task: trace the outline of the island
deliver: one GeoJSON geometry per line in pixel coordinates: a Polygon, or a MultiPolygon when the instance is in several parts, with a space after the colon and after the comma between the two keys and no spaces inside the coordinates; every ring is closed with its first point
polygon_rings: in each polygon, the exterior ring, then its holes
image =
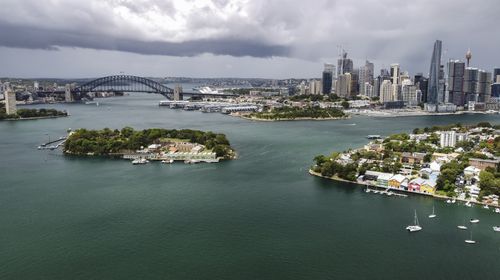
{"type": "Polygon", "coordinates": [[[260,112],[255,112],[248,114],[244,114],[240,116],[250,120],[273,121],[301,120],[332,120],[345,119],[349,117],[342,110],[335,108],[322,108],[318,106],[296,107],[292,107],[285,106],[281,107],[277,107],[267,110],[260,112]]]}
{"type": "Polygon", "coordinates": [[[6,110],[3,106],[0,110],[0,120],[26,120],[39,119],[52,118],[65,117],[69,114],[65,111],[60,111],[53,109],[18,109],[15,114],[9,114],[11,115],[6,114],[6,110]]]}
{"type": "Polygon", "coordinates": [[[63,152],[65,155],[82,156],[100,156],[117,157],[132,160],[136,163],[146,163],[151,160],[166,163],[172,163],[175,161],[183,161],[187,163],[210,162],[217,162],[222,159],[235,159],[237,155],[224,134],[186,129],[177,130],[171,129],[154,128],[137,131],[130,127],[125,127],[120,130],[105,128],[101,130],[94,130],[80,129],[70,132],[64,144],[63,152]]]}
{"type": "Polygon", "coordinates": [[[445,199],[449,204],[459,199],[469,204],[475,203],[499,207],[500,185],[500,125],[494,125],[484,122],[476,125],[464,125],[458,124],[446,126],[438,126],[414,129],[412,134],[403,133],[391,135],[383,139],[377,139],[368,143],[362,148],[333,153],[329,155],[319,155],[314,158],[315,164],[308,172],[312,175],[335,180],[345,181],[367,186],[366,192],[370,192],[370,187],[374,189],[382,189],[386,193],[391,194],[391,190],[427,195],[445,199]]]}

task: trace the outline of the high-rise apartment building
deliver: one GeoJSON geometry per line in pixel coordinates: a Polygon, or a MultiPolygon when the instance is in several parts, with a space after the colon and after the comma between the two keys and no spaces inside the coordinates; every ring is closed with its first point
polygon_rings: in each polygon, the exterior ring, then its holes
{"type": "Polygon", "coordinates": [[[380,99],[379,99],[381,103],[389,102],[393,101],[393,86],[391,81],[389,80],[383,80],[380,86],[380,99]]]}
{"type": "Polygon", "coordinates": [[[16,103],[16,95],[14,91],[13,91],[9,88],[7,88],[7,89],[4,93],[5,102],[6,114],[10,115],[12,114],[16,114],[17,110],[16,103]]]}
{"type": "Polygon", "coordinates": [[[402,100],[406,106],[413,107],[417,106],[419,102],[417,92],[417,87],[410,81],[412,80],[407,79],[402,82],[401,88],[401,92],[402,100]]]}
{"type": "Polygon", "coordinates": [[[448,101],[458,106],[464,106],[465,102],[463,90],[464,86],[465,62],[456,60],[454,61],[448,61],[448,101]]]}
{"type": "Polygon", "coordinates": [[[477,102],[484,103],[489,101],[491,94],[491,86],[492,74],[489,72],[475,68],[469,67],[465,68],[464,79],[464,83],[463,90],[465,97],[465,102],[477,102]]]}
{"type": "Polygon", "coordinates": [[[352,78],[351,73],[346,73],[341,75],[340,75],[337,80],[336,87],[336,94],[341,97],[348,98],[350,97],[352,89],[352,78]]]}
{"type": "Polygon", "coordinates": [[[391,64],[390,74],[391,78],[392,85],[393,84],[400,84],[400,65],[398,64],[391,64]]]}

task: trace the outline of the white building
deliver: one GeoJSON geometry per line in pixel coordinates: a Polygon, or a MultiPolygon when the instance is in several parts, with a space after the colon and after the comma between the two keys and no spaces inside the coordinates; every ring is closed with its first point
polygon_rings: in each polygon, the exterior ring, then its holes
{"type": "Polygon", "coordinates": [[[456,139],[457,139],[455,131],[444,131],[440,132],[440,147],[455,147],[456,143],[456,139]]]}
{"type": "Polygon", "coordinates": [[[387,80],[385,80],[381,83],[380,90],[380,101],[381,103],[393,101],[392,96],[392,85],[391,81],[387,80]]]}
{"type": "Polygon", "coordinates": [[[309,90],[310,94],[317,95],[321,94],[322,92],[322,85],[321,80],[311,80],[309,83],[309,90]]]}
{"type": "Polygon", "coordinates": [[[408,106],[413,107],[418,105],[417,87],[408,79],[407,79],[402,82],[402,101],[404,101],[405,105],[408,106]]]}
{"type": "Polygon", "coordinates": [[[6,114],[10,115],[11,114],[16,114],[17,110],[16,105],[16,96],[15,92],[8,88],[4,93],[5,100],[6,114]]]}

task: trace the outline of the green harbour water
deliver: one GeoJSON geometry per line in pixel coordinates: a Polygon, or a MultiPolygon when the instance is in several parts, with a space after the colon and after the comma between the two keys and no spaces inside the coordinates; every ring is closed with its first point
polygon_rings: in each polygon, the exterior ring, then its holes
{"type": "Polygon", "coordinates": [[[472,115],[383,118],[356,117],[338,121],[257,122],[222,115],[168,109],[157,106],[160,95],[134,94],[126,97],[99,100],[99,105],[65,104],[27,106],[31,108],[44,107],[69,110],[71,117],[54,119],[0,122],[0,279],[500,279],[500,233],[492,231],[492,226],[500,225],[500,215],[478,207],[468,208],[460,204],[452,205],[428,197],[412,195],[405,199],[365,193],[360,186],[310,176],[307,171],[315,155],[359,147],[368,142],[365,135],[410,132],[413,128],[454,123],[500,122],[500,115],[472,115]],[[126,125],[139,129],[153,127],[209,130],[225,133],[239,155],[239,159],[215,164],[151,164],[136,167],[126,160],[64,157],[60,151],[40,151],[35,148],[48,140],[63,136],[68,128],[121,128],[126,125]],[[404,228],[413,221],[414,208],[418,212],[423,231],[410,234],[404,228]],[[464,242],[470,231],[460,231],[455,227],[465,221],[478,244],[469,245],[464,242]],[[438,218],[427,219],[434,205],[438,218]],[[480,218],[480,223],[472,225],[467,222],[471,218],[480,218]]]}

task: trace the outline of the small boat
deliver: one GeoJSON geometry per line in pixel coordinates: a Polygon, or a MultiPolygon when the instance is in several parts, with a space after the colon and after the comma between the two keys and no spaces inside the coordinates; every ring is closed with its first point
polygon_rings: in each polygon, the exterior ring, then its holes
{"type": "Polygon", "coordinates": [[[132,161],[133,166],[134,165],[139,165],[149,163],[149,161],[147,159],[143,158],[139,158],[132,161]]]}
{"type": "Polygon", "coordinates": [[[406,231],[407,230],[410,232],[416,232],[422,230],[422,228],[419,224],[416,210],[415,209],[414,221],[413,225],[410,225],[406,227],[406,231]]]}
{"type": "Polygon", "coordinates": [[[481,220],[478,219],[470,219],[470,223],[477,223],[481,220]]]}
{"type": "Polygon", "coordinates": [[[493,226],[493,230],[496,232],[500,232],[500,226],[493,226]]]}
{"type": "Polygon", "coordinates": [[[435,209],[433,205],[433,208],[432,213],[427,217],[431,218],[435,218],[437,215],[435,213],[435,209]]]}
{"type": "Polygon", "coordinates": [[[489,206],[488,205],[484,205],[483,208],[485,209],[489,209],[489,206]]]}
{"type": "Polygon", "coordinates": [[[161,163],[166,164],[171,164],[175,161],[172,159],[168,159],[170,160],[162,160],[161,163]]]}
{"type": "Polygon", "coordinates": [[[366,193],[370,193],[372,191],[368,188],[366,188],[365,191],[366,193]]]}
{"type": "Polygon", "coordinates": [[[470,235],[470,239],[466,239],[465,242],[466,243],[471,244],[475,244],[476,242],[476,241],[472,239],[472,231],[471,229],[470,235]]]}
{"type": "Polygon", "coordinates": [[[495,211],[495,213],[500,213],[500,208],[496,208],[495,211]]]}
{"type": "Polygon", "coordinates": [[[376,194],[380,192],[378,190],[374,190],[372,191],[376,194]]]}
{"type": "Polygon", "coordinates": [[[450,202],[453,204],[456,203],[456,199],[454,199],[450,202]]]}
{"type": "Polygon", "coordinates": [[[449,199],[445,201],[447,202],[445,203],[451,204],[453,202],[449,199]]]}
{"type": "Polygon", "coordinates": [[[467,227],[463,225],[459,225],[458,227],[457,225],[457,228],[463,230],[467,230],[467,227]]]}
{"type": "Polygon", "coordinates": [[[465,203],[465,206],[470,207],[472,207],[472,203],[471,205],[470,201],[469,201],[465,203]]]}

